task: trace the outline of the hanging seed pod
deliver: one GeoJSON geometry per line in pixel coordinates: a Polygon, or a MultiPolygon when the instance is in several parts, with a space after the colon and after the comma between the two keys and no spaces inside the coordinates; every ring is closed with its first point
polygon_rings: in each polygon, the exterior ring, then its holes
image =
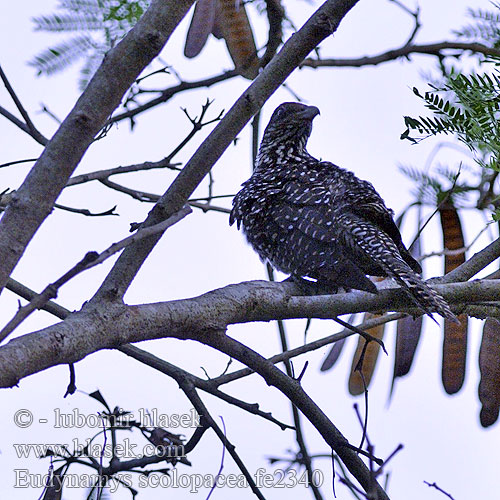
{"type": "MultiPolygon", "coordinates": [[[[408,316],[397,321],[397,326],[396,343],[395,347],[394,368],[390,394],[391,397],[394,387],[396,378],[404,376],[408,374],[412,365],[418,343],[420,338],[423,321],[423,315],[415,318],[408,316]]],[[[418,260],[421,255],[421,241],[419,237],[413,245],[410,252],[413,257],[418,260]]]]}
{"type": "Polygon", "coordinates": [[[205,45],[208,37],[212,32],[215,20],[216,4],[216,0],[198,0],[195,5],[192,19],[187,34],[184,50],[184,55],[189,58],[194,58],[199,54],[205,45]]]}
{"type": "Polygon", "coordinates": [[[484,322],[483,332],[479,355],[479,365],[481,377],[478,389],[479,399],[482,405],[480,413],[480,422],[483,427],[487,427],[495,423],[499,416],[500,404],[500,323],[497,319],[489,318],[484,322]]]}
{"type": "MultiPolygon", "coordinates": [[[[375,369],[380,349],[380,345],[376,342],[372,341],[365,347],[366,341],[364,337],[358,335],[358,344],[352,362],[351,372],[348,383],[348,388],[351,395],[361,395],[369,385],[375,369]]],[[[385,328],[385,323],[378,326],[365,330],[368,334],[377,339],[382,340],[385,328]]],[[[381,316],[377,314],[365,313],[363,321],[381,316]]]]}
{"type": "Polygon", "coordinates": [[[194,58],[200,53],[205,44],[210,33],[219,39],[223,37],[236,69],[244,78],[253,79],[258,75],[259,63],[252,29],[243,2],[235,0],[197,0],[192,19],[189,27],[184,49],[185,57],[194,58]]]}
{"type": "Polygon", "coordinates": [[[230,55],[236,68],[241,75],[249,79],[253,79],[257,76],[259,68],[259,63],[253,34],[243,2],[235,2],[235,0],[218,0],[216,10],[216,23],[217,29],[222,35],[225,41],[230,55]]]}
{"type": "MultiPolygon", "coordinates": [[[[444,334],[443,349],[442,372],[442,381],[445,391],[449,394],[453,394],[459,391],[463,384],[465,376],[468,327],[467,315],[460,315],[458,318],[460,324],[447,320],[444,321],[444,334]]],[[[443,246],[445,250],[460,250],[465,246],[462,228],[458,212],[450,202],[439,209],[443,238],[443,246]]],[[[444,273],[448,273],[466,261],[465,252],[456,254],[450,255],[446,254],[445,258],[444,273]]]]}

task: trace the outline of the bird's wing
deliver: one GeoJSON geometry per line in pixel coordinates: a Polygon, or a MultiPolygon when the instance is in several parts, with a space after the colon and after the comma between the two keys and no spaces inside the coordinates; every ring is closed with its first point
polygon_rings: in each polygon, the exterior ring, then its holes
{"type": "Polygon", "coordinates": [[[339,241],[339,228],[335,226],[335,216],[331,201],[331,195],[321,184],[303,183],[297,180],[291,180],[285,183],[279,195],[279,201],[270,205],[268,209],[268,216],[279,229],[283,247],[281,251],[286,253],[286,258],[297,264],[297,269],[304,266],[315,271],[301,274],[321,280],[328,280],[336,283],[341,286],[376,292],[376,288],[361,269],[347,256],[342,253],[342,246],[339,241]]]}
{"type": "MultiPolygon", "coordinates": [[[[417,273],[421,273],[422,269],[420,265],[411,255],[403,244],[400,232],[393,219],[394,212],[386,206],[384,202],[371,183],[357,179],[353,176],[348,178],[343,190],[343,198],[349,211],[365,220],[374,224],[388,235],[396,245],[404,261],[417,273]],[[349,181],[357,183],[354,189],[348,185],[349,181]]],[[[335,184],[331,184],[332,192],[340,188],[335,184]]]]}

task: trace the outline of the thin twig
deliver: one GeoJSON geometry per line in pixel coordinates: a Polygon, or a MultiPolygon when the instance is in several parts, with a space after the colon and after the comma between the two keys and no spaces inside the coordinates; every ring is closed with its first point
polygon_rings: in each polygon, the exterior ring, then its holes
{"type": "Polygon", "coordinates": [[[462,170],[459,168],[455,176],[454,176],[452,185],[438,205],[424,223],[419,227],[416,235],[411,243],[408,248],[410,251],[416,242],[420,237],[424,229],[432,219],[448,202],[452,194],[457,182],[459,176],[462,170]]]}
{"type": "Polygon", "coordinates": [[[467,281],[494,261],[500,256],[500,237],[479,252],[475,254],[464,263],[443,277],[433,280],[433,283],[450,283],[467,281]]]}
{"type": "Polygon", "coordinates": [[[178,222],[192,211],[190,207],[186,206],[176,214],[168,219],[156,225],[141,229],[136,233],[112,245],[100,254],[96,252],[87,252],[86,256],[59,279],[45,288],[39,295],[31,300],[29,304],[20,308],[15,315],[0,332],[0,343],[23,321],[36,309],[42,308],[49,299],[56,298],[59,288],[80,273],[100,264],[113,255],[134,242],[152,235],[164,232],[167,228],[178,222]]]}
{"type": "MultiPolygon", "coordinates": [[[[110,188],[128,195],[142,202],[151,203],[156,203],[160,198],[159,194],[149,193],[143,191],[135,190],[109,180],[110,179],[100,179],[100,182],[110,188]]],[[[228,214],[231,212],[231,209],[217,206],[206,203],[202,203],[188,200],[188,204],[193,207],[198,208],[205,212],[212,211],[228,214]]]]}
{"type": "Polygon", "coordinates": [[[54,207],[68,212],[80,214],[91,217],[99,217],[112,215],[117,217],[119,214],[115,212],[117,207],[116,205],[106,211],[94,213],[87,209],[82,209],[70,207],[62,205],[55,203],[54,207]]]}
{"type": "Polygon", "coordinates": [[[147,161],[143,163],[117,167],[104,170],[96,171],[83,174],[72,177],[69,179],[66,185],[67,187],[77,185],[95,180],[107,179],[110,176],[119,174],[149,170],[154,169],[160,169],[167,168],[173,170],[180,170],[179,167],[180,163],[172,163],[165,158],[156,162],[147,161]]]}
{"type": "Polygon", "coordinates": [[[17,160],[8,162],[1,164],[0,163],[0,168],[8,167],[9,166],[24,163],[37,161],[38,158],[31,158],[29,159],[17,160]]]}
{"type": "MultiPolygon", "coordinates": [[[[396,49],[389,50],[374,56],[367,56],[349,59],[345,58],[314,59],[309,58],[304,60],[300,67],[309,67],[313,68],[324,67],[361,67],[371,65],[376,65],[398,59],[402,57],[407,57],[412,54],[418,54],[435,56],[440,58],[448,56],[442,51],[455,50],[463,52],[466,51],[487,56],[500,56],[500,49],[489,47],[480,43],[452,42],[444,41],[439,43],[429,44],[423,44],[419,45],[415,44],[405,45],[396,49]]],[[[452,53],[450,57],[456,57],[457,53],[452,53]]]]}
{"type": "Polygon", "coordinates": [[[388,0],[396,5],[406,13],[414,18],[415,25],[405,45],[405,46],[410,45],[415,38],[417,33],[421,26],[420,19],[419,21],[420,10],[419,6],[417,6],[414,12],[401,2],[398,0],[388,0]]]}
{"type": "Polygon", "coordinates": [[[144,202],[156,203],[160,198],[160,196],[156,194],[132,189],[122,185],[109,180],[110,179],[99,179],[99,183],[100,182],[107,187],[119,192],[126,194],[139,201],[144,202]]]}
{"type": "Polygon", "coordinates": [[[252,404],[236,398],[221,391],[209,380],[202,379],[142,349],[130,344],[119,346],[118,350],[156,370],[171,377],[181,376],[191,381],[194,386],[226,402],[267,420],[279,426],[281,430],[290,429],[294,429],[294,427],[279,421],[272,416],[271,413],[260,410],[258,403],[252,404]]]}
{"type": "Polygon", "coordinates": [[[366,346],[370,341],[374,341],[380,345],[386,355],[388,355],[387,350],[386,352],[385,346],[382,340],[375,337],[369,334],[362,330],[358,327],[352,325],[338,318],[333,318],[333,320],[345,328],[350,330],[364,337],[366,341],[366,346]]]}
{"type": "Polygon", "coordinates": [[[424,480],[423,482],[430,487],[434,488],[438,491],[442,493],[446,496],[452,500],[454,500],[454,497],[438,486],[435,482],[431,483],[428,482],[424,480]]]}
{"type": "Polygon", "coordinates": [[[11,97],[24,120],[30,134],[35,140],[41,144],[46,144],[48,141],[37,129],[30,118],[26,110],[23,106],[21,102],[7,78],[1,66],[0,67],[0,76],[8,92],[11,97]]]}

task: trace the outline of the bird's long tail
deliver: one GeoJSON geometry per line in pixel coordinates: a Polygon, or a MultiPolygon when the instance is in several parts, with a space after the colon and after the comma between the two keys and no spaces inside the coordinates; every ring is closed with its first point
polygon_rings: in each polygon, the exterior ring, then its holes
{"type": "Polygon", "coordinates": [[[456,317],[451,310],[448,304],[443,297],[430,287],[403,261],[396,258],[387,265],[383,266],[389,276],[399,283],[402,287],[418,306],[430,315],[434,312],[436,312],[445,318],[450,320],[457,321],[456,317]]]}
{"type": "Polygon", "coordinates": [[[390,277],[398,283],[418,307],[422,309],[425,313],[431,315],[435,312],[447,319],[458,321],[443,297],[426,284],[419,275],[410,268],[400,255],[398,250],[391,238],[375,226],[369,223],[364,223],[361,230],[359,224],[351,233],[360,249],[390,277]]]}

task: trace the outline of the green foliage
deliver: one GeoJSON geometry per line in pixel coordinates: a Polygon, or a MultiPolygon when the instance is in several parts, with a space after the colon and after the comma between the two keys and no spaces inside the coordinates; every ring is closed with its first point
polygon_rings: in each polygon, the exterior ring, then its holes
{"type": "Polygon", "coordinates": [[[151,0],[60,0],[58,8],[61,12],[33,18],[36,30],[51,32],[72,32],[78,34],[36,55],[29,63],[37,69],[39,75],[43,74],[48,75],[66,68],[81,58],[87,57],[80,75],[79,86],[82,91],[86,86],[108,51],[132,28],[148,7],[151,0]]]}
{"type": "Polygon", "coordinates": [[[31,64],[38,69],[38,74],[44,74],[49,75],[65,68],[77,60],[91,50],[96,48],[93,43],[92,39],[85,35],[74,37],[58,45],[43,51],[34,58],[31,64]]]}
{"type": "MultiPolygon", "coordinates": [[[[498,180],[500,172],[500,57],[489,56],[478,59],[483,72],[467,73],[454,69],[449,70],[441,63],[442,79],[429,84],[430,90],[422,93],[414,87],[413,92],[424,104],[431,114],[427,116],[404,117],[406,129],[400,138],[416,142],[431,136],[452,135],[468,147],[476,164],[465,181],[460,173],[462,166],[457,170],[441,168],[429,175],[408,168],[402,169],[405,174],[415,181],[417,188],[416,196],[419,202],[436,206],[445,201],[450,201],[456,207],[471,206],[472,196],[476,195],[474,206],[479,209],[492,211],[493,220],[500,220],[500,198],[498,194],[498,180]]],[[[469,25],[454,33],[472,42],[482,43],[489,47],[500,48],[500,4],[492,3],[494,10],[469,9],[468,14],[472,21],[469,25]]]]}
{"type": "MultiPolygon", "coordinates": [[[[467,12],[473,23],[466,26],[459,30],[453,31],[457,36],[468,39],[470,41],[481,42],[496,48],[500,47],[500,14],[498,12],[487,11],[480,9],[475,9],[469,8],[467,12]]],[[[499,3],[492,3],[492,5],[498,9],[500,8],[499,3]]]]}
{"type": "Polygon", "coordinates": [[[475,154],[475,159],[481,166],[499,170],[500,162],[500,126],[498,120],[500,116],[500,83],[499,70],[491,74],[474,74],[468,75],[452,72],[448,75],[441,87],[431,85],[432,91],[426,92],[422,95],[416,88],[413,90],[416,96],[423,100],[426,107],[433,112],[433,116],[413,118],[408,116],[404,117],[406,129],[400,137],[415,142],[426,137],[442,134],[453,134],[475,154]],[[419,137],[411,136],[412,132],[417,132],[419,137]]]}
{"type": "Polygon", "coordinates": [[[461,169],[457,170],[444,167],[437,168],[435,174],[431,175],[411,166],[400,166],[400,171],[405,175],[414,181],[417,187],[414,194],[418,203],[434,206],[438,206],[444,199],[448,200],[456,207],[465,206],[470,192],[474,189],[470,187],[468,183],[461,179],[461,169]]]}

